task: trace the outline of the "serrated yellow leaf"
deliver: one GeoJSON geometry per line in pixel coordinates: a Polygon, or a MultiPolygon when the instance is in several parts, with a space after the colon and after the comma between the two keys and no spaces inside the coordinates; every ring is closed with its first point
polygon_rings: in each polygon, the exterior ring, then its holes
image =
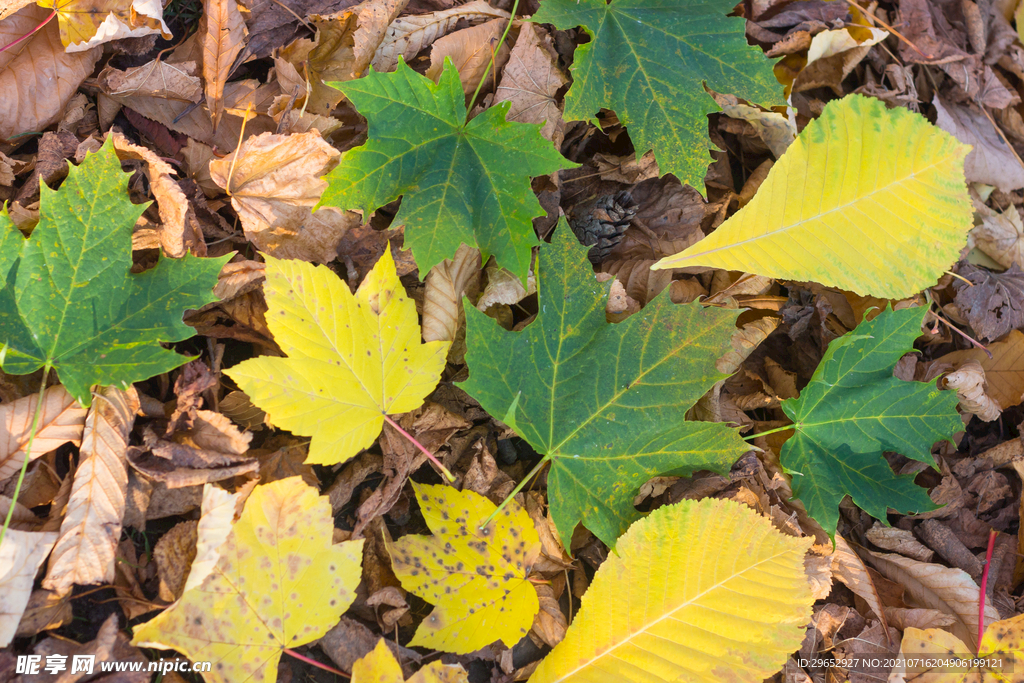
{"type": "Polygon", "coordinates": [[[353,664],[351,683],[468,683],[468,678],[464,669],[457,665],[446,665],[439,662],[431,662],[419,670],[406,682],[400,666],[382,638],[370,653],[353,664]]]}
{"type": "Polygon", "coordinates": [[[828,104],[820,117],[809,124],[771,170],[752,201],[704,239],[680,253],[660,260],[653,269],[703,266],[755,273],[780,279],[815,282],[861,294],[889,298],[904,298],[932,285],[955,260],[973,224],[971,203],[964,178],[963,161],[970,149],[920,116],[900,107],[889,110],[877,99],[854,94],[828,104]]]}
{"type": "Polygon", "coordinates": [[[225,371],[275,425],[312,438],[306,463],[333,464],[346,461],[374,442],[381,432],[385,414],[397,414],[415,410],[435,387],[444,366],[449,342],[422,343],[415,303],[407,297],[399,280],[389,247],[354,294],[329,268],[295,260],[281,260],[266,256],[266,281],[264,289],[268,307],[266,318],[270,331],[287,358],[263,356],[245,361],[225,371]]]}
{"type": "Polygon", "coordinates": [[[461,654],[472,652],[500,640],[510,647],[526,635],[539,609],[539,600],[535,589],[528,579],[532,564],[538,558],[541,546],[539,536],[527,512],[513,500],[482,530],[479,526],[497,507],[485,497],[469,490],[460,492],[449,486],[412,483],[420,509],[433,536],[407,535],[387,545],[394,571],[405,589],[436,606],[420,625],[409,644],[461,654]]]}
{"type": "Polygon", "coordinates": [[[901,660],[893,670],[889,680],[894,683],[1004,683],[1024,681],[1024,613],[1011,618],[991,623],[984,632],[979,653],[974,656],[973,649],[946,630],[906,628],[901,644],[901,660]],[[970,665],[950,665],[951,660],[957,659],[970,660],[970,665]]]}
{"type": "Polygon", "coordinates": [[[802,641],[813,601],[802,561],[812,539],[783,536],[765,519],[745,506],[728,500],[705,499],[665,506],[633,524],[619,540],[615,550],[600,567],[564,640],[542,661],[529,680],[533,683],[574,682],[658,683],[667,681],[757,683],[777,671],[802,641]]]}
{"type": "Polygon", "coordinates": [[[296,476],[257,487],[248,499],[243,512],[224,543],[213,571],[200,585],[185,592],[181,599],[152,620],[136,628],[133,645],[177,650],[194,661],[212,661],[212,671],[202,674],[208,683],[227,683],[276,681],[277,665],[283,650],[316,640],[334,626],[355,598],[355,590],[361,578],[362,540],[332,545],[333,518],[329,502],[296,476]]]}

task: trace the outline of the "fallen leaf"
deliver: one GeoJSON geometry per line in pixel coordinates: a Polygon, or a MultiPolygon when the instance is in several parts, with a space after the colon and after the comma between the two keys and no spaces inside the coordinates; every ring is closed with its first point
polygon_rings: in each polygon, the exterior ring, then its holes
{"type": "Polygon", "coordinates": [[[260,357],[247,360],[225,371],[276,424],[295,433],[312,437],[307,464],[332,464],[346,461],[378,439],[386,415],[413,411],[437,384],[450,345],[445,342],[421,343],[415,303],[404,295],[389,248],[353,294],[329,268],[298,261],[281,261],[267,256],[267,280],[264,286],[268,307],[267,321],[275,340],[289,358],[260,357]]]}
{"type": "Polygon", "coordinates": [[[940,365],[951,364],[956,368],[969,361],[977,361],[984,371],[989,395],[1004,408],[1020,404],[1024,395],[1024,333],[1018,330],[1011,330],[1008,336],[1002,341],[986,346],[991,354],[991,358],[981,349],[972,348],[946,354],[936,359],[935,363],[940,365]]]}
{"type": "Polygon", "coordinates": [[[24,611],[28,603],[37,571],[46,558],[57,539],[57,532],[44,532],[24,531],[8,528],[0,547],[0,647],[6,647],[13,639],[24,611]]]}
{"type": "Polygon", "coordinates": [[[197,75],[195,62],[182,62],[173,64],[157,59],[142,66],[129,68],[123,71],[107,67],[102,73],[99,80],[105,82],[107,95],[126,97],[132,95],[147,96],[198,103],[202,99],[203,91],[201,81],[197,75]]]}
{"type": "Polygon", "coordinates": [[[497,507],[485,497],[471,491],[459,492],[447,485],[425,485],[412,482],[420,510],[433,536],[406,535],[387,545],[395,573],[405,588],[435,606],[429,615],[422,621],[409,645],[465,654],[478,650],[498,640],[511,647],[527,634],[539,609],[537,592],[529,579],[532,565],[540,553],[540,541],[529,515],[513,500],[486,526],[479,528],[497,507]]]}
{"type": "MultiPolygon", "coordinates": [[[[81,84],[91,74],[102,53],[101,49],[90,49],[84,52],[66,53],[61,42],[58,25],[51,22],[25,40],[0,54],[0,90],[4,95],[0,100],[0,139],[7,139],[24,133],[43,130],[59,120],[63,114],[66,106],[81,84]]],[[[0,21],[0,44],[7,45],[27,35],[48,17],[49,12],[35,5],[31,5],[0,21]]]]}
{"type": "Polygon", "coordinates": [[[481,257],[479,251],[462,245],[451,260],[447,259],[433,268],[425,279],[425,288],[422,318],[423,339],[427,342],[436,341],[454,342],[461,319],[464,326],[464,313],[462,309],[462,302],[470,287],[477,286],[480,276],[481,257]]]}
{"type": "Polygon", "coordinates": [[[1024,187],[1024,170],[1013,151],[1008,147],[987,117],[974,106],[947,102],[937,95],[932,102],[937,112],[936,126],[955,136],[960,142],[973,146],[964,162],[964,173],[967,181],[992,185],[1007,193],[1024,187]]]}
{"type": "Polygon", "coordinates": [[[440,38],[433,43],[430,58],[430,65],[424,75],[437,83],[448,59],[456,67],[465,95],[474,94],[486,71],[488,80],[484,87],[488,88],[493,86],[496,72],[504,66],[509,57],[509,49],[507,44],[497,45],[509,21],[502,19],[495,19],[488,22],[451,33],[440,38]]]}
{"type": "Polygon", "coordinates": [[[371,652],[355,662],[352,668],[351,683],[433,683],[468,683],[468,678],[464,669],[457,665],[447,665],[437,661],[428,663],[407,680],[404,676],[401,667],[389,648],[386,640],[382,638],[371,652]]]}
{"type": "Polygon", "coordinates": [[[859,27],[855,29],[845,28],[823,31],[813,36],[807,53],[806,64],[797,76],[792,86],[793,92],[801,92],[819,87],[829,87],[840,97],[844,94],[841,87],[842,82],[864,58],[872,47],[889,36],[889,32],[879,29],[859,27]],[[858,33],[855,38],[854,31],[858,33]]]}
{"type": "MultiPolygon", "coordinates": [[[[559,89],[568,83],[568,79],[558,66],[558,55],[547,32],[534,23],[524,23],[520,28],[519,36],[505,66],[491,106],[508,100],[511,104],[505,120],[542,124],[541,133],[546,139],[551,140],[556,148],[560,149],[564,137],[566,125],[556,99],[559,89]]],[[[653,155],[649,158],[653,164],[653,155]]]]}
{"type": "Polygon", "coordinates": [[[158,594],[160,599],[169,603],[178,600],[182,596],[191,565],[195,558],[198,521],[192,520],[178,523],[163,534],[153,548],[153,559],[156,563],[159,586],[158,594]]]}
{"type": "Polygon", "coordinates": [[[247,31],[236,0],[203,0],[203,11],[199,32],[202,48],[202,63],[206,100],[212,123],[212,130],[216,132],[224,112],[225,105],[223,97],[225,86],[236,58],[242,50],[247,31]]]}
{"type": "Polygon", "coordinates": [[[226,683],[248,680],[258,683],[276,679],[278,662],[284,650],[311,642],[328,631],[355,598],[355,587],[359,583],[362,540],[331,545],[333,520],[327,499],[296,477],[257,487],[249,498],[242,515],[229,534],[212,573],[199,586],[187,589],[180,600],[155,618],[134,628],[133,646],[178,650],[194,661],[214,661],[213,671],[203,675],[209,682],[226,683]]]}
{"type": "MultiPolygon", "coordinates": [[[[43,399],[42,411],[31,454],[33,460],[69,442],[77,446],[81,443],[87,411],[74,400],[63,387],[58,385],[46,389],[43,399]]],[[[39,401],[38,395],[31,395],[0,406],[0,483],[19,472],[25,459],[27,443],[31,435],[34,412],[39,401]]]]}
{"type": "Polygon", "coordinates": [[[885,611],[880,597],[868,568],[846,540],[837,534],[835,538],[835,550],[831,562],[832,575],[848,587],[851,591],[862,599],[881,622],[883,628],[888,629],[885,611]]]}
{"type": "Polygon", "coordinates": [[[1001,212],[993,211],[983,206],[984,212],[978,211],[982,222],[971,231],[970,242],[1004,268],[1009,268],[1015,263],[1019,266],[1024,266],[1024,223],[1018,210],[1014,205],[1001,212]]]}
{"type": "Polygon", "coordinates": [[[955,302],[961,315],[965,317],[980,339],[984,341],[998,339],[1013,329],[1024,327],[1024,272],[1016,263],[1003,273],[995,273],[967,264],[961,264],[958,268],[959,274],[971,282],[973,286],[958,280],[953,281],[956,292],[955,302]]]}
{"type": "MultiPolygon", "coordinates": [[[[347,81],[362,77],[370,64],[378,47],[384,39],[389,27],[408,4],[408,0],[365,0],[356,6],[333,15],[318,15],[311,17],[319,32],[320,49],[328,46],[331,51],[329,68],[321,68],[316,59],[317,52],[327,52],[324,50],[314,50],[310,65],[321,84],[327,81],[347,81]]],[[[320,57],[325,61],[326,54],[320,57]]]]}
{"type": "MultiPolygon", "coordinates": [[[[1024,662],[1024,635],[1021,631],[1024,614],[989,624],[984,633],[977,654],[957,636],[936,628],[927,629],[909,628],[905,630],[901,644],[900,656],[889,677],[889,683],[992,683],[1017,680],[1024,662]],[[956,658],[967,660],[966,665],[936,663],[956,658]]],[[[969,642],[976,643],[975,633],[969,642]]]]}
{"type": "Polygon", "coordinates": [[[43,631],[57,629],[73,622],[72,595],[68,593],[63,595],[43,589],[33,590],[19,624],[15,637],[19,638],[36,636],[43,631]]]}
{"type": "Polygon", "coordinates": [[[750,123],[777,160],[780,158],[797,137],[796,122],[785,116],[773,111],[766,111],[741,102],[735,96],[712,93],[712,95],[726,116],[750,123]]]}
{"type": "Polygon", "coordinates": [[[312,212],[328,183],[320,176],[337,166],[340,153],[316,132],[288,135],[263,134],[248,138],[235,152],[209,163],[211,179],[230,196],[232,205],[238,213],[247,238],[263,251],[275,257],[327,263],[337,258],[338,243],[347,230],[363,223],[358,213],[325,208],[312,212]]]}
{"type": "Polygon", "coordinates": [[[932,550],[920,543],[911,531],[894,527],[887,527],[876,521],[873,527],[865,531],[866,538],[873,544],[881,548],[924,562],[931,562],[935,554],[932,550]]]}
{"type": "Polygon", "coordinates": [[[74,475],[74,483],[56,545],[51,556],[43,587],[61,594],[67,593],[73,585],[86,585],[113,582],[115,552],[121,537],[121,525],[125,510],[128,479],[126,460],[128,440],[140,402],[133,387],[126,392],[110,386],[94,393],[95,399],[87,417],[81,444],[79,465],[74,475]]]}
{"type": "Polygon", "coordinates": [[[963,362],[957,370],[948,373],[942,378],[941,382],[944,388],[951,388],[955,390],[959,401],[959,407],[963,413],[977,416],[981,420],[985,422],[991,422],[998,419],[1002,412],[1002,406],[986,392],[986,381],[985,372],[981,364],[974,360],[968,360],[963,362]]]}
{"type": "Polygon", "coordinates": [[[804,555],[812,540],[783,535],[748,507],[731,501],[709,499],[664,506],[634,524],[617,542],[615,551],[601,564],[563,641],[544,658],[529,680],[534,683],[635,680],[655,681],[698,680],[758,683],[778,669],[802,641],[813,601],[804,572],[804,555]]]}
{"type": "Polygon", "coordinates": [[[69,53],[89,50],[104,43],[120,39],[157,35],[169,40],[174,36],[163,19],[163,6],[160,0],[41,0],[37,5],[56,12],[61,40],[69,53]]]}

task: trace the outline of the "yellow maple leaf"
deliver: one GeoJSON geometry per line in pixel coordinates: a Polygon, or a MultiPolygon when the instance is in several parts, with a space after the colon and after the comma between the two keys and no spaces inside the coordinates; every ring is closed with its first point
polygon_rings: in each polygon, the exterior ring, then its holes
{"type": "Polygon", "coordinates": [[[778,670],[803,639],[814,600],[804,571],[804,556],[812,540],[781,535],[768,521],[745,506],[728,500],[706,499],[661,507],[632,525],[616,544],[615,551],[599,568],[565,637],[534,671],[529,683],[587,683],[599,681],[758,683],[778,670]]]}
{"type": "Polygon", "coordinates": [[[177,650],[194,661],[211,661],[214,668],[203,675],[207,683],[226,683],[276,681],[277,665],[283,651],[316,640],[334,626],[354,599],[361,576],[362,540],[332,545],[333,518],[329,502],[296,476],[255,488],[222,547],[213,571],[197,586],[186,591],[179,600],[154,619],[136,628],[133,645],[177,650]]]}
{"type": "Polygon", "coordinates": [[[123,38],[157,34],[169,40],[173,37],[163,18],[162,3],[158,0],[38,0],[37,4],[56,13],[62,42],[69,52],[87,50],[100,44],[123,38]]]}
{"type": "Polygon", "coordinates": [[[449,486],[412,483],[420,509],[433,536],[407,535],[387,545],[394,571],[405,589],[435,605],[434,610],[421,623],[409,645],[426,647],[461,654],[472,652],[500,640],[510,647],[526,635],[539,609],[539,598],[528,577],[541,549],[539,536],[527,512],[513,500],[482,530],[479,526],[497,507],[485,497],[469,490],[460,492],[449,486]]]}
{"type": "Polygon", "coordinates": [[[268,256],[264,289],[268,308],[266,318],[271,334],[288,358],[260,357],[244,361],[225,372],[277,426],[312,438],[306,463],[332,464],[346,461],[373,443],[380,433],[386,415],[403,413],[419,408],[427,394],[435,388],[445,363],[449,342],[423,343],[414,302],[407,297],[397,277],[395,265],[389,248],[354,293],[329,269],[301,261],[276,259],[268,256]]]}
{"type": "Polygon", "coordinates": [[[973,649],[951,633],[937,628],[925,629],[909,628],[905,629],[901,645],[901,657],[889,678],[890,683],[1006,683],[1024,681],[1024,613],[1010,618],[992,623],[985,630],[977,656],[973,653],[973,649]]]}
{"type": "Polygon", "coordinates": [[[387,646],[384,639],[380,639],[374,649],[364,657],[356,661],[353,666],[351,683],[468,683],[468,678],[464,669],[457,665],[446,665],[436,661],[428,664],[415,673],[407,682],[404,678],[400,665],[387,646]]]}

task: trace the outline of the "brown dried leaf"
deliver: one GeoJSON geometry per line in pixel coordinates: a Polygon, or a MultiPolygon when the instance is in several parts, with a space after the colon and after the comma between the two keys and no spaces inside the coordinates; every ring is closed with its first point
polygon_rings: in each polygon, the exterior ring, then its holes
{"type": "Polygon", "coordinates": [[[422,334],[425,342],[438,341],[454,341],[460,320],[464,315],[462,308],[462,299],[471,288],[478,287],[481,270],[481,256],[479,251],[462,244],[452,259],[447,259],[430,270],[426,278],[422,317],[422,334]]]}
{"type": "Polygon", "coordinates": [[[610,258],[600,264],[601,272],[613,275],[624,288],[625,293],[631,298],[642,304],[646,304],[672,283],[673,271],[667,270],[652,271],[651,267],[656,261],[649,259],[618,259],[610,258]]]}
{"type": "Polygon", "coordinates": [[[445,58],[449,58],[457,69],[465,94],[470,95],[474,92],[487,71],[487,84],[483,87],[488,88],[494,84],[495,74],[508,60],[510,52],[507,44],[503,43],[495,55],[494,51],[507,23],[506,19],[494,19],[484,24],[473,26],[447,35],[439,39],[433,44],[430,57],[430,66],[424,75],[437,82],[444,67],[445,58]]]}
{"type": "MultiPolygon", "coordinates": [[[[62,386],[53,386],[46,390],[43,400],[43,409],[31,456],[32,461],[65,443],[70,442],[77,446],[81,443],[86,417],[86,410],[79,405],[62,386]]],[[[37,395],[31,395],[0,406],[0,483],[14,475],[21,469],[25,454],[24,450],[30,436],[33,414],[39,399],[37,395]]]]}
{"type": "Polygon", "coordinates": [[[955,368],[968,361],[977,361],[984,371],[989,395],[1004,408],[1020,404],[1024,393],[1024,333],[1018,330],[1012,330],[1003,341],[992,344],[987,347],[992,355],[991,359],[980,349],[971,349],[953,352],[936,359],[935,364],[951,364],[955,368]]]}
{"type": "Polygon", "coordinates": [[[1019,210],[1014,206],[1010,206],[1002,213],[994,211],[975,201],[976,212],[983,222],[971,231],[969,238],[969,244],[976,247],[1004,268],[1008,268],[1015,263],[1019,266],[1024,266],[1024,227],[1019,210]]]}
{"type": "Polygon", "coordinates": [[[994,273],[962,262],[958,269],[960,274],[972,282],[972,287],[960,281],[953,281],[956,292],[955,302],[960,312],[982,340],[998,339],[1013,329],[1024,326],[1024,272],[1016,263],[1003,273],[994,273]]]}
{"type": "MultiPolygon", "coordinates": [[[[493,101],[492,106],[509,100],[510,107],[505,120],[542,124],[541,132],[544,137],[552,141],[557,149],[561,148],[566,126],[555,97],[558,90],[568,83],[568,79],[558,66],[558,55],[553,46],[551,38],[543,28],[533,23],[524,23],[505,67],[493,101]]],[[[649,159],[653,163],[653,153],[649,159]]]]}
{"type": "Polygon", "coordinates": [[[917,540],[913,533],[907,530],[895,527],[886,527],[876,521],[873,527],[865,532],[867,539],[873,544],[881,548],[924,562],[930,562],[934,557],[935,553],[917,540]]]}
{"type": "Polygon", "coordinates": [[[886,616],[881,599],[867,567],[858,555],[838,533],[835,538],[836,549],[832,557],[832,572],[834,577],[843,583],[858,596],[865,601],[872,611],[881,621],[883,625],[887,628],[886,616]]]}
{"type": "Polygon", "coordinates": [[[34,636],[45,630],[51,630],[59,628],[71,622],[73,618],[73,613],[70,593],[63,595],[43,589],[36,589],[32,593],[18,627],[15,637],[29,637],[34,636]]]}
{"type": "Polygon", "coordinates": [[[172,602],[180,598],[183,592],[188,575],[196,555],[196,544],[198,536],[198,521],[193,520],[179,523],[166,532],[156,543],[153,553],[159,579],[159,598],[167,602],[172,602]]]}
{"type": "Polygon", "coordinates": [[[488,262],[485,272],[487,283],[476,304],[477,309],[485,312],[491,307],[497,304],[514,305],[527,296],[536,292],[536,285],[534,275],[529,272],[527,280],[527,287],[524,288],[520,279],[508,271],[496,265],[493,260],[488,262]]]}
{"type": "Polygon", "coordinates": [[[241,52],[247,31],[236,0],[203,0],[204,11],[199,32],[202,42],[203,77],[205,82],[206,100],[214,133],[218,128],[226,106],[223,97],[225,87],[236,58],[241,52]]]}
{"type": "Polygon", "coordinates": [[[732,350],[725,353],[716,363],[716,368],[719,372],[730,374],[736,373],[745,359],[778,327],[781,322],[779,318],[772,316],[766,316],[745,325],[734,333],[731,339],[732,350]]]}
{"type": "MultiPolygon", "coordinates": [[[[0,140],[27,132],[43,130],[60,119],[68,103],[80,85],[92,72],[102,53],[102,48],[93,48],[82,52],[66,53],[61,40],[57,22],[51,22],[27,39],[0,54],[0,123],[0,140]]],[[[49,11],[31,4],[0,22],[0,45],[7,45],[29,34],[48,17],[49,11]]]]}
{"type": "Polygon", "coordinates": [[[985,115],[973,105],[955,104],[936,96],[933,101],[937,114],[936,126],[955,136],[959,140],[974,147],[964,161],[964,170],[967,181],[993,185],[1005,193],[1024,188],[1024,169],[985,115]]]}
{"type": "MultiPolygon", "coordinates": [[[[331,57],[330,77],[323,80],[349,81],[363,76],[374,57],[376,51],[388,32],[388,28],[408,4],[408,0],[366,0],[356,6],[333,15],[313,16],[313,22],[324,32],[325,22],[331,22],[335,31],[342,29],[337,36],[332,36],[329,40],[333,50],[331,57]]],[[[322,34],[320,43],[324,42],[326,36],[322,34]]]]}
{"type": "Polygon", "coordinates": [[[976,415],[981,421],[992,422],[1000,417],[1002,410],[1000,404],[986,393],[986,381],[985,372],[981,364],[974,360],[967,360],[961,364],[958,370],[946,374],[941,381],[944,388],[955,388],[959,401],[959,407],[963,413],[976,415]]]}
{"type": "Polygon", "coordinates": [[[124,97],[132,95],[150,96],[196,103],[201,100],[203,93],[202,84],[197,75],[195,62],[184,62],[172,64],[156,59],[142,66],[129,68],[124,71],[109,68],[105,70],[107,95],[124,97]]]}
{"type": "Polygon", "coordinates": [[[135,414],[139,407],[139,399],[134,389],[122,391],[113,387],[108,387],[94,393],[94,402],[86,419],[79,464],[57,543],[51,556],[43,587],[64,594],[75,584],[84,585],[113,582],[115,551],[121,536],[121,526],[125,508],[127,485],[126,454],[128,437],[134,423],[135,414]]]}
{"type": "Polygon", "coordinates": [[[37,571],[56,541],[57,532],[41,532],[21,531],[9,528],[0,547],[0,647],[6,647],[13,638],[29,600],[37,571]]]}
{"type": "Polygon", "coordinates": [[[388,28],[386,36],[377,48],[373,56],[372,65],[375,71],[393,71],[397,64],[400,55],[408,62],[424,49],[446,34],[462,19],[472,25],[498,18],[509,18],[508,12],[493,7],[483,0],[474,0],[463,5],[426,14],[401,17],[393,21],[388,28]]]}
{"type": "Polygon", "coordinates": [[[336,259],[338,243],[348,230],[362,224],[359,213],[328,208],[312,211],[328,184],[321,176],[337,166],[340,153],[315,132],[289,135],[263,134],[247,139],[239,149],[223,158],[210,162],[211,179],[227,192],[240,219],[247,238],[263,251],[279,258],[290,258],[325,263],[336,259]]]}

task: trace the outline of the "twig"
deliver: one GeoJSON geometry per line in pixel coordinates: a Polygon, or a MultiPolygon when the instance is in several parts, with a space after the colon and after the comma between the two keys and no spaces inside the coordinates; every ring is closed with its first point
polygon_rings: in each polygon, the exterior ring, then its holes
{"type": "Polygon", "coordinates": [[[454,482],[455,478],[447,468],[428,450],[414,437],[408,432],[401,427],[398,423],[385,413],[382,413],[383,419],[421,451],[437,467],[449,482],[454,482]]]}
{"type": "Polygon", "coordinates": [[[1021,167],[1024,168],[1024,162],[1018,154],[1016,150],[1010,142],[1005,134],[997,124],[985,106],[979,102],[976,103],[1001,138],[1004,143],[1010,150],[1016,160],[1021,167]]]}
{"type": "Polygon", "coordinates": [[[985,352],[990,360],[993,358],[992,353],[983,345],[958,328],[951,322],[942,317],[938,312],[934,311],[929,308],[929,313],[935,316],[937,320],[943,323],[953,331],[959,334],[973,345],[985,352]]]}

